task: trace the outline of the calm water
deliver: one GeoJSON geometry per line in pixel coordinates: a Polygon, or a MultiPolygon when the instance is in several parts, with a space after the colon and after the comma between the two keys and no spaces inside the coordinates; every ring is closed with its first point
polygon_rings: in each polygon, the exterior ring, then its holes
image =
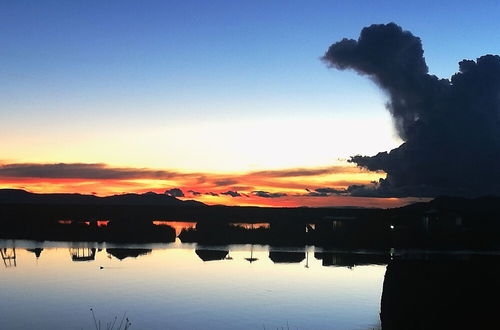
{"type": "Polygon", "coordinates": [[[94,329],[93,320],[89,310],[92,306],[103,326],[125,312],[132,323],[132,329],[288,329],[371,329],[380,327],[379,312],[386,265],[367,265],[351,267],[323,266],[332,263],[321,260],[321,250],[312,246],[300,249],[280,248],[259,245],[203,246],[177,242],[169,244],[121,245],[89,243],[47,242],[0,240],[3,262],[0,266],[0,329],[94,329]]]}

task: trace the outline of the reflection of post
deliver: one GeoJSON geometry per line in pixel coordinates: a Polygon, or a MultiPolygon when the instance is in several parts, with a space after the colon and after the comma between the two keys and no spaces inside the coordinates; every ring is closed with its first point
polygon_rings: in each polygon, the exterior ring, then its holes
{"type": "Polygon", "coordinates": [[[71,254],[72,261],[90,261],[95,260],[96,249],[94,248],[69,248],[70,256],[71,254]]]}
{"type": "Polygon", "coordinates": [[[250,258],[245,258],[245,260],[249,261],[251,263],[258,260],[258,258],[254,258],[253,255],[253,243],[251,246],[251,251],[250,258]]]}
{"type": "Polygon", "coordinates": [[[26,249],[26,251],[31,252],[35,254],[37,260],[38,260],[43,250],[43,248],[34,248],[32,249],[26,249]]]}
{"type": "Polygon", "coordinates": [[[308,261],[308,249],[306,249],[306,263],[305,268],[309,268],[308,261]]]}
{"type": "Polygon", "coordinates": [[[5,267],[15,267],[17,266],[16,261],[16,252],[15,247],[11,248],[2,248],[0,249],[0,253],[4,263],[5,267]]]}

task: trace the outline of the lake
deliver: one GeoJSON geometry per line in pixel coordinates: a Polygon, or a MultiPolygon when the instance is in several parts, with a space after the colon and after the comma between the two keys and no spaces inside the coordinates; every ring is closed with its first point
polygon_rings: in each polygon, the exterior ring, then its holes
{"type": "Polygon", "coordinates": [[[323,266],[324,261],[317,258],[323,250],[312,247],[300,248],[276,248],[259,245],[202,246],[195,244],[184,244],[178,241],[166,244],[118,245],[101,243],[44,242],[1,240],[0,244],[5,259],[0,268],[0,329],[94,329],[94,322],[90,310],[91,306],[103,328],[118,315],[119,319],[125,312],[132,324],[132,329],[303,329],[370,329],[379,327],[380,302],[386,265],[368,265],[345,267],[323,266]],[[8,259],[8,254],[12,255],[15,246],[15,259],[8,259]]]}
{"type": "Polygon", "coordinates": [[[498,253],[489,251],[397,251],[329,250],[313,246],[297,247],[277,247],[266,245],[237,245],[215,246],[181,243],[178,239],[173,243],[143,244],[124,244],[14,240],[0,240],[1,263],[0,268],[0,329],[96,329],[90,307],[102,329],[117,316],[118,323],[125,313],[132,324],[131,329],[439,329],[484,329],[497,326],[497,298],[500,294],[500,265],[498,253]]]}

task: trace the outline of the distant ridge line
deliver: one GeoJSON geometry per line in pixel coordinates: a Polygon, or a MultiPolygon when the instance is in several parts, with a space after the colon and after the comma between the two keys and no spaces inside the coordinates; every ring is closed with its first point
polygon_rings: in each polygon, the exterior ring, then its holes
{"type": "Polygon", "coordinates": [[[143,205],[166,206],[206,206],[203,202],[192,200],[183,201],[171,196],[149,192],[142,194],[129,193],[120,195],[115,195],[102,197],[77,193],[55,193],[43,194],[33,193],[19,189],[0,189],[0,204],[35,204],[58,205],[143,205]]]}

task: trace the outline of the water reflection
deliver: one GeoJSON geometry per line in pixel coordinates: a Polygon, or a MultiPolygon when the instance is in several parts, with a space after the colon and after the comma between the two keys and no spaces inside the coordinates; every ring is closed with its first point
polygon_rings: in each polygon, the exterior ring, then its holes
{"type": "Polygon", "coordinates": [[[96,250],[95,248],[69,248],[69,251],[72,261],[76,262],[87,261],[91,261],[95,260],[96,250]]]}
{"type": "Polygon", "coordinates": [[[255,258],[253,255],[253,250],[254,246],[252,243],[250,250],[250,256],[244,259],[246,260],[251,263],[252,263],[258,260],[258,258],[255,258]]]}
{"type": "Polygon", "coordinates": [[[26,250],[33,253],[34,253],[36,257],[36,259],[39,259],[43,250],[43,248],[36,247],[38,248],[28,249],[26,250]]]}
{"type": "Polygon", "coordinates": [[[277,251],[270,251],[269,254],[269,259],[273,261],[273,263],[298,263],[302,262],[305,258],[305,252],[297,252],[277,251]]]}
{"type": "Polygon", "coordinates": [[[387,264],[389,260],[389,255],[386,253],[378,253],[368,254],[364,253],[342,252],[315,252],[314,256],[317,259],[322,260],[322,266],[331,266],[346,267],[351,268],[356,266],[377,264],[382,265],[387,264]]]}
{"type": "Polygon", "coordinates": [[[11,247],[13,248],[0,248],[0,254],[2,258],[5,267],[15,267],[17,266],[16,257],[16,251],[15,247],[11,247]]]}
{"type": "MultiPolygon", "coordinates": [[[[99,252],[104,250],[109,258],[115,258],[119,260],[142,257],[149,255],[155,250],[179,248],[186,252],[192,251],[198,258],[204,261],[212,261],[233,260],[231,253],[238,256],[235,260],[244,260],[250,263],[260,260],[268,260],[274,264],[287,263],[304,263],[305,268],[309,267],[309,252],[313,253],[315,258],[322,261],[321,266],[328,266],[352,267],[364,265],[385,265],[389,259],[389,255],[382,251],[376,252],[369,252],[329,251],[314,246],[292,247],[274,247],[266,245],[252,244],[241,245],[241,244],[221,246],[203,245],[195,243],[183,243],[178,240],[174,243],[126,244],[121,244],[93,242],[67,242],[45,241],[33,241],[21,240],[22,244],[27,244],[31,247],[26,247],[22,250],[34,254],[35,258],[39,259],[43,251],[49,251],[63,247],[68,251],[71,261],[77,262],[84,261],[95,261],[99,252]]],[[[17,256],[16,251],[16,240],[0,240],[0,250],[4,265],[8,267],[16,265],[17,256]]]]}
{"type": "Polygon", "coordinates": [[[280,328],[288,321],[293,329],[371,329],[380,327],[385,330],[404,329],[481,329],[496,324],[497,299],[500,293],[500,256],[494,253],[476,252],[434,253],[395,251],[392,256],[384,251],[361,251],[327,250],[312,246],[288,248],[253,244],[212,246],[177,242],[165,244],[123,244],[11,241],[0,241],[0,250],[5,267],[0,270],[0,309],[4,317],[2,328],[32,329],[34,324],[23,326],[25,319],[43,320],[38,328],[63,329],[68,327],[45,323],[60,310],[70,315],[64,322],[75,328],[91,329],[86,313],[76,315],[65,310],[66,305],[77,306],[83,311],[92,306],[113,314],[134,309],[130,316],[139,329],[241,329],[280,328]],[[37,292],[42,301],[26,292],[37,292]],[[74,282],[80,287],[76,296],[74,282]]]}
{"type": "Polygon", "coordinates": [[[120,260],[122,260],[129,257],[132,258],[136,258],[140,256],[149,255],[152,251],[152,249],[148,249],[126,248],[107,248],[106,251],[108,254],[120,260]]]}
{"type": "Polygon", "coordinates": [[[218,250],[200,249],[196,249],[195,252],[201,260],[205,261],[203,262],[210,261],[221,260],[225,260],[230,251],[225,250],[218,250]]]}

